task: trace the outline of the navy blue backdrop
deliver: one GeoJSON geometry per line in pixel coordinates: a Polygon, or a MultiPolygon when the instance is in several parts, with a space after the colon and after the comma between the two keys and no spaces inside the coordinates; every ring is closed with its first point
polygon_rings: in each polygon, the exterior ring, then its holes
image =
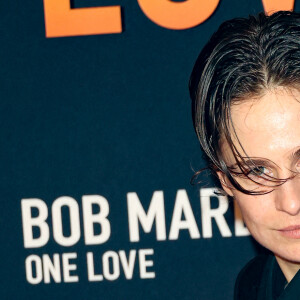
{"type": "MultiPolygon", "coordinates": [[[[193,171],[206,165],[192,127],[188,89],[188,78],[198,53],[210,36],[225,19],[257,13],[263,9],[261,0],[221,0],[213,15],[201,25],[185,30],[171,30],[158,26],[146,17],[135,0],[76,0],[71,3],[74,8],[91,6],[122,5],[123,32],[119,34],[93,35],[55,38],[45,38],[44,10],[42,1],[3,1],[0,5],[0,60],[0,100],[1,216],[0,221],[1,243],[1,299],[212,299],[217,300],[232,299],[234,282],[240,268],[260,250],[233,213],[233,203],[213,195],[214,180],[206,175],[201,176],[202,183],[196,186],[189,185],[193,171]],[[90,223],[94,236],[102,236],[102,241],[86,243],[85,231],[88,223],[84,218],[90,216],[97,221],[90,223]],[[89,199],[95,200],[89,211],[83,212],[83,202],[89,199]],[[205,220],[207,211],[212,215],[205,220]],[[41,242],[34,246],[33,240],[41,242]]],[[[300,3],[296,2],[295,9],[300,8],[300,3]]]]}

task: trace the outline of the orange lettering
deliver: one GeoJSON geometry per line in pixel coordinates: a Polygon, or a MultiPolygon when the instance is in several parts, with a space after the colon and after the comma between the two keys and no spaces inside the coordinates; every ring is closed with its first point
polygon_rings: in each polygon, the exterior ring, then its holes
{"type": "Polygon", "coordinates": [[[187,0],[183,2],[173,2],[169,0],[138,0],[140,7],[146,16],[152,21],[160,26],[165,28],[179,30],[191,28],[196,26],[208,19],[216,9],[218,5],[220,0],[187,0]]]}
{"type": "Polygon", "coordinates": [[[70,4],[70,0],[44,0],[44,9],[45,21],[46,37],[60,37],[67,36],[90,35],[103,34],[118,33],[122,32],[121,15],[121,10],[120,6],[99,7],[87,8],[81,8],[71,9],[70,4]]]}
{"type": "Polygon", "coordinates": [[[295,0],[262,0],[263,5],[265,13],[268,15],[270,15],[278,11],[284,10],[288,11],[292,11],[294,8],[294,6],[295,0]]]}

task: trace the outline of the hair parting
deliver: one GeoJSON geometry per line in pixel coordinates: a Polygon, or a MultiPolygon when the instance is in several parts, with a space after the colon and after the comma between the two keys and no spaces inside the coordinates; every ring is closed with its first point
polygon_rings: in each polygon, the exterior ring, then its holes
{"type": "Polygon", "coordinates": [[[268,90],[278,87],[299,89],[300,85],[300,14],[295,12],[282,11],[269,16],[261,13],[257,16],[249,16],[249,18],[237,18],[223,23],[205,46],[198,57],[191,75],[189,83],[190,96],[192,100],[192,112],[194,127],[202,148],[208,161],[208,167],[195,172],[190,182],[195,183],[196,178],[205,170],[210,169],[213,173],[222,172],[226,177],[232,187],[246,194],[257,195],[269,193],[278,186],[289,180],[298,174],[294,174],[288,178],[281,179],[267,174],[261,175],[257,170],[258,166],[247,154],[236,132],[231,115],[231,106],[236,105],[250,98],[261,98],[268,90]],[[234,169],[227,166],[221,150],[223,140],[226,141],[233,155],[236,166],[234,169]],[[236,179],[241,176],[258,185],[259,189],[247,189],[236,179]],[[249,175],[254,174],[259,179],[263,179],[263,183],[249,175]]]}

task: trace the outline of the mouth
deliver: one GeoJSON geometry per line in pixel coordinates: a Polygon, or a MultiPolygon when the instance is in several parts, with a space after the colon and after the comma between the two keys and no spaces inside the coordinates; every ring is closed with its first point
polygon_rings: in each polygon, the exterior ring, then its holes
{"type": "Polygon", "coordinates": [[[300,239],[300,225],[292,225],[294,226],[289,226],[282,229],[278,230],[283,236],[290,238],[296,239],[300,239]]]}

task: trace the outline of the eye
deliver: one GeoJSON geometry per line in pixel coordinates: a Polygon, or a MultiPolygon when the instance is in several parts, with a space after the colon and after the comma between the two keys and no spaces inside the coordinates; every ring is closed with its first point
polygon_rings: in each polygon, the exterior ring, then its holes
{"type": "Polygon", "coordinates": [[[272,171],[267,168],[263,166],[257,166],[252,169],[247,172],[249,173],[246,173],[247,177],[252,179],[256,182],[261,182],[265,180],[268,180],[272,175],[272,171]]]}
{"type": "Polygon", "coordinates": [[[250,170],[247,174],[248,175],[262,176],[267,174],[270,173],[268,169],[266,167],[262,166],[258,166],[250,170]]]}

